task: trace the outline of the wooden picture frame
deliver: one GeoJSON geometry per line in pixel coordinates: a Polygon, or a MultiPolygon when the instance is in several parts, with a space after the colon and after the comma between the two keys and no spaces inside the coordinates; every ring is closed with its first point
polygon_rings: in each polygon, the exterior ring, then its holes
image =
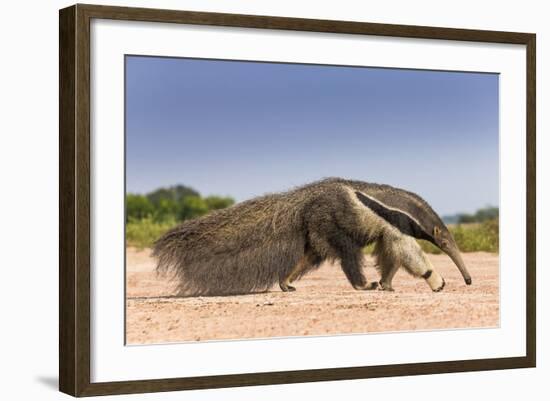
{"type": "Polygon", "coordinates": [[[456,372],[534,367],[536,362],[536,273],[535,260],[536,242],[535,89],[535,57],[536,39],[535,34],[353,22],[166,10],[86,5],[79,4],[60,10],[59,21],[60,34],[59,117],[60,130],[59,201],[60,230],[59,305],[59,391],[75,396],[86,396],[274,384],[369,378],[456,372]],[[526,97],[527,184],[526,199],[527,208],[526,247],[526,356],[513,357],[389,365],[272,372],[109,382],[90,382],[91,352],[90,309],[90,120],[90,20],[101,19],[248,28],[300,31],[480,42],[524,45],[526,49],[527,92],[526,97]]]}

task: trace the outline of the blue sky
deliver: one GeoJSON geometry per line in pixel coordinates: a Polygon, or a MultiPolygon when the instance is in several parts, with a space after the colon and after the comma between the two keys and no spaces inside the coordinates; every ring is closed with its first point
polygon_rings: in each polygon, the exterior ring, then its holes
{"type": "Polygon", "coordinates": [[[498,148],[498,75],[488,74],[353,67],[126,56],[126,183],[128,192],[145,193],[159,187],[180,184],[191,186],[205,195],[214,194],[231,196],[240,201],[269,192],[279,191],[325,177],[335,176],[389,184],[416,192],[429,202],[440,215],[474,211],[478,208],[499,203],[498,148]]]}

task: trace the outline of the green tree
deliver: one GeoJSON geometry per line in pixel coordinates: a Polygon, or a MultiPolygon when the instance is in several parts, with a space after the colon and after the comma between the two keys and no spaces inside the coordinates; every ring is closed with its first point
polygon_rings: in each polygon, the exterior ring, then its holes
{"type": "Polygon", "coordinates": [[[169,199],[160,199],[156,208],[155,207],[154,219],[156,222],[163,223],[170,221],[175,221],[178,215],[179,205],[175,200],[167,198],[169,199]]]}
{"type": "Polygon", "coordinates": [[[126,220],[128,221],[131,219],[140,220],[152,216],[155,210],[153,204],[145,196],[133,194],[128,194],[126,197],[126,220]]]}
{"type": "Polygon", "coordinates": [[[475,218],[475,216],[470,214],[463,213],[458,215],[458,224],[463,224],[472,223],[476,221],[475,218]]]}
{"type": "Polygon", "coordinates": [[[207,213],[209,209],[207,204],[204,199],[199,196],[187,196],[182,199],[179,204],[178,219],[181,220],[185,220],[190,219],[201,216],[207,213]]]}
{"type": "Polygon", "coordinates": [[[147,194],[147,197],[156,208],[160,205],[161,200],[171,200],[178,203],[184,198],[188,196],[201,196],[198,192],[191,188],[183,185],[177,185],[172,187],[164,188],[160,188],[154,191],[147,194]]]}
{"type": "Polygon", "coordinates": [[[481,222],[483,222],[496,219],[499,217],[499,209],[495,207],[487,207],[479,210],[475,213],[476,221],[481,222]]]}
{"type": "Polygon", "coordinates": [[[234,204],[236,202],[230,197],[222,197],[213,195],[205,198],[203,199],[206,203],[209,210],[216,210],[225,208],[230,206],[234,204]]]}
{"type": "Polygon", "coordinates": [[[473,214],[458,214],[458,224],[471,223],[479,223],[496,219],[499,217],[499,209],[496,207],[489,207],[489,206],[478,210],[473,214]]]}

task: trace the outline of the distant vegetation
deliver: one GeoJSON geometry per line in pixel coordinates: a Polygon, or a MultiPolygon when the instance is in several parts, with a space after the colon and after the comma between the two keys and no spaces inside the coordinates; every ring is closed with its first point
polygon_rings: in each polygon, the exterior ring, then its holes
{"type": "Polygon", "coordinates": [[[161,188],[144,195],[130,193],[126,195],[126,233],[127,245],[142,247],[147,247],[152,245],[154,241],[170,228],[182,221],[202,216],[211,211],[224,208],[234,204],[234,200],[229,197],[224,197],[215,195],[203,197],[194,189],[181,185],[167,188],[161,188]]]}
{"type": "Polygon", "coordinates": [[[461,213],[455,215],[445,216],[443,217],[443,221],[447,224],[455,224],[476,223],[480,223],[491,220],[498,219],[499,215],[499,208],[489,206],[484,208],[480,209],[473,214],[461,213]]]}

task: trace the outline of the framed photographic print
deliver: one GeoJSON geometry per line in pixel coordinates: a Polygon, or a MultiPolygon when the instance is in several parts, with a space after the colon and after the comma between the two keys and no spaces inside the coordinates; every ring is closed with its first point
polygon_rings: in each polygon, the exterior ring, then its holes
{"type": "Polygon", "coordinates": [[[532,367],[536,362],[535,265],[535,34],[86,5],[76,5],[60,11],[60,391],[76,396],[84,396],[532,367]]]}

